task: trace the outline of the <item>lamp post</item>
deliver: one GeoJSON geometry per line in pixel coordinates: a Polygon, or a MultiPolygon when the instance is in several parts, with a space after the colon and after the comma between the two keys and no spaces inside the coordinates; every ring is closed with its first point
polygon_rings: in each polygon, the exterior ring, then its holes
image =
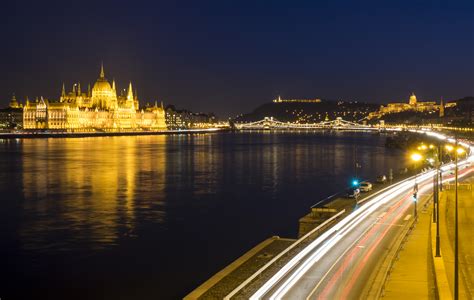
{"type": "Polygon", "coordinates": [[[434,153],[434,158],[432,158],[428,159],[431,164],[435,169],[435,173],[433,177],[433,223],[437,223],[437,215],[436,213],[438,200],[438,168],[439,164],[438,153],[438,147],[433,146],[435,145],[430,144],[429,147],[434,153]]]}
{"type": "Polygon", "coordinates": [[[436,227],[436,251],[435,255],[436,257],[440,257],[440,235],[439,228],[440,220],[439,213],[440,215],[439,193],[440,189],[439,188],[439,183],[442,191],[442,187],[441,168],[440,168],[442,161],[441,146],[438,145],[437,155],[438,159],[436,174],[436,227]]]}
{"type": "MultiPolygon", "coordinates": [[[[458,148],[457,150],[456,148],[455,155],[455,245],[454,249],[455,254],[454,279],[455,292],[454,299],[457,300],[459,299],[459,283],[458,272],[459,274],[458,265],[459,261],[458,260],[458,148]]],[[[455,141],[455,147],[457,148],[457,138],[455,141]]]]}
{"type": "Polygon", "coordinates": [[[455,248],[455,272],[454,276],[455,282],[455,300],[459,300],[459,263],[458,230],[458,155],[464,153],[464,149],[456,147],[458,146],[456,138],[455,143],[456,152],[455,150],[455,248]]]}
{"type": "Polygon", "coordinates": [[[457,300],[459,299],[459,259],[458,236],[458,158],[459,154],[463,154],[465,152],[464,148],[458,147],[457,137],[455,140],[455,146],[447,145],[446,150],[450,152],[454,150],[455,166],[455,226],[454,249],[454,299],[457,300]]]}
{"type": "Polygon", "coordinates": [[[437,153],[438,155],[438,147],[436,147],[432,144],[429,145],[429,147],[423,144],[422,144],[416,148],[420,151],[425,151],[429,148],[433,153],[434,151],[434,158],[428,158],[427,160],[430,164],[436,168],[436,172],[433,176],[433,214],[432,212],[433,223],[437,223],[437,216],[436,211],[438,200],[438,187],[437,183],[438,177],[438,169],[439,161],[437,153]]]}
{"type": "Polygon", "coordinates": [[[416,169],[416,163],[422,159],[422,156],[418,153],[414,153],[411,155],[411,159],[414,161],[415,165],[415,175],[414,192],[413,197],[414,195],[414,217],[416,220],[417,216],[417,194],[418,190],[417,177],[418,173],[416,169]]]}
{"type": "MultiPolygon", "coordinates": [[[[442,162],[441,151],[441,145],[436,146],[431,144],[429,147],[433,152],[433,158],[427,159],[435,168],[435,174],[433,177],[433,222],[436,223],[436,252],[435,256],[440,258],[440,241],[439,224],[440,220],[439,215],[439,189],[440,171],[440,167],[442,162]]],[[[418,147],[418,150],[427,150],[427,146],[422,145],[418,147]]]]}

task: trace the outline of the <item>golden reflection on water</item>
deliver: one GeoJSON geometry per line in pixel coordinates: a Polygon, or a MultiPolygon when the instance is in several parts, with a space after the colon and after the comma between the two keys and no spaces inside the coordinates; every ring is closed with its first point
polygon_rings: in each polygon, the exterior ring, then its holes
{"type": "Polygon", "coordinates": [[[136,224],[136,211],[146,211],[146,218],[154,222],[164,222],[165,215],[163,210],[155,207],[164,205],[165,194],[166,150],[166,136],[141,136],[139,137],[111,137],[99,138],[22,140],[23,191],[24,195],[23,211],[24,219],[20,231],[24,249],[39,249],[53,247],[58,250],[67,250],[71,247],[84,247],[90,249],[97,249],[116,244],[119,237],[133,237],[136,224]],[[140,198],[136,197],[139,188],[140,198]]]}
{"type": "MultiPolygon", "coordinates": [[[[159,224],[153,227],[152,232],[168,229],[175,220],[191,216],[197,208],[198,215],[212,208],[217,201],[222,201],[221,205],[233,205],[226,202],[226,194],[237,189],[257,194],[241,201],[259,201],[261,197],[272,196],[273,200],[289,203],[295,199],[277,199],[285,195],[290,187],[293,191],[306,190],[324,194],[327,186],[331,189],[337,186],[343,187],[353,173],[355,146],[359,147],[357,158],[366,174],[384,172],[400,162],[397,155],[390,157],[385,147],[375,147],[376,142],[368,143],[370,136],[362,135],[356,140],[339,139],[337,135],[277,134],[244,134],[217,134],[111,137],[67,139],[26,139],[19,141],[17,153],[21,155],[20,167],[14,164],[14,171],[21,173],[24,200],[21,205],[19,234],[23,249],[35,251],[88,250],[104,249],[146,232],[138,230],[150,223],[159,224]]],[[[192,216],[185,224],[192,224],[192,216]]],[[[313,199],[311,194],[303,196],[313,199]]]]}

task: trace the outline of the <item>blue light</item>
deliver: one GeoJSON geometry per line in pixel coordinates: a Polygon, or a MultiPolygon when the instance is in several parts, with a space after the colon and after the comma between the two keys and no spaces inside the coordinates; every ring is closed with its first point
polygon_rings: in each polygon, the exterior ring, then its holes
{"type": "Polygon", "coordinates": [[[359,184],[358,180],[353,180],[352,184],[354,185],[352,186],[358,186],[359,184]]]}

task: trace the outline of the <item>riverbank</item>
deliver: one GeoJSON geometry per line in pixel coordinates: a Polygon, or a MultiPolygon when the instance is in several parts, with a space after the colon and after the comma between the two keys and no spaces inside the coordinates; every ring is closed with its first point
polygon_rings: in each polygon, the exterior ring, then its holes
{"type": "Polygon", "coordinates": [[[217,132],[228,131],[228,129],[214,128],[207,129],[196,129],[174,130],[148,131],[134,131],[112,132],[51,132],[39,131],[35,132],[31,131],[26,132],[0,132],[0,139],[8,139],[31,138],[70,138],[93,137],[116,136],[127,136],[150,135],[158,135],[181,134],[193,134],[204,133],[217,132]]]}

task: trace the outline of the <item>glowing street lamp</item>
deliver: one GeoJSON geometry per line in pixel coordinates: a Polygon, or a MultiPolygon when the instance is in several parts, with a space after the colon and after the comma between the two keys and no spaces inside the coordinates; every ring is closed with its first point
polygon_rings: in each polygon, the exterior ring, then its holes
{"type": "Polygon", "coordinates": [[[421,154],[417,153],[413,153],[411,156],[411,158],[414,162],[418,162],[419,161],[423,158],[421,154]]]}
{"type": "Polygon", "coordinates": [[[426,145],[422,144],[416,148],[419,150],[426,150],[428,147],[426,145]]]}

